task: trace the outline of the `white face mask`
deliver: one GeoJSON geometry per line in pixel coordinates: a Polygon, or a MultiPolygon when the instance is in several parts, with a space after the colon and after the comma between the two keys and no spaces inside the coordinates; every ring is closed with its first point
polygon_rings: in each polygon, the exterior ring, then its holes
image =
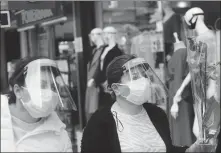
{"type": "Polygon", "coordinates": [[[148,79],[144,78],[139,78],[141,79],[134,80],[126,84],[129,87],[130,91],[129,95],[124,97],[128,100],[128,101],[136,105],[141,105],[145,103],[145,102],[149,102],[151,99],[151,92],[150,81],[149,83],[148,79]]]}
{"type": "Polygon", "coordinates": [[[41,107],[35,104],[34,103],[33,101],[23,102],[22,98],[21,101],[22,102],[24,107],[29,113],[33,118],[40,118],[49,116],[55,109],[59,101],[57,94],[50,90],[44,89],[42,89],[42,93],[44,93],[41,98],[43,100],[41,100],[42,105],[41,107]]]}

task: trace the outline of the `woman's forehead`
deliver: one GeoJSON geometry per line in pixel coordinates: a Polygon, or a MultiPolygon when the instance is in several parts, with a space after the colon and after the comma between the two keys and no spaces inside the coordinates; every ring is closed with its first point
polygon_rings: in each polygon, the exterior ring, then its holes
{"type": "Polygon", "coordinates": [[[56,76],[53,76],[53,73],[49,71],[43,70],[41,71],[40,71],[34,74],[28,74],[34,76],[32,77],[33,81],[42,80],[49,80],[47,81],[52,80],[54,79],[52,78],[56,76]]]}
{"type": "Polygon", "coordinates": [[[135,66],[125,70],[124,72],[128,73],[129,72],[136,73],[137,72],[141,72],[145,71],[145,67],[142,65],[137,65],[135,66]]]}

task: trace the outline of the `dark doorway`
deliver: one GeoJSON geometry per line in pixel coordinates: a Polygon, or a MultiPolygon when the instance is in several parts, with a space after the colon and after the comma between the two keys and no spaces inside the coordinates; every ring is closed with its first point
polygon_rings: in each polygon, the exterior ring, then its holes
{"type": "Polygon", "coordinates": [[[20,59],[21,57],[20,45],[20,41],[19,32],[18,33],[16,29],[12,29],[14,30],[9,30],[5,32],[5,44],[6,58],[6,62],[8,62],[16,59],[20,59]]]}

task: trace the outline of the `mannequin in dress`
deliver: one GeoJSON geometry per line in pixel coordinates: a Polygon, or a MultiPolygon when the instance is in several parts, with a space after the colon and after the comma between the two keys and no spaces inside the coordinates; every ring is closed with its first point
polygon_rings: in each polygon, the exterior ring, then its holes
{"type": "Polygon", "coordinates": [[[205,25],[204,20],[204,13],[202,9],[198,8],[192,8],[187,11],[184,17],[186,23],[189,29],[194,29],[198,35],[195,39],[189,38],[188,55],[187,61],[189,65],[190,72],[188,74],[180,87],[177,91],[174,97],[173,101],[173,105],[171,108],[171,114],[175,119],[178,115],[179,108],[178,103],[182,100],[181,96],[186,86],[191,82],[192,86],[194,101],[194,109],[195,117],[194,121],[193,130],[194,135],[198,138],[205,138],[205,134],[202,134],[202,126],[207,126],[207,135],[214,135],[218,133],[217,129],[218,129],[220,121],[220,112],[219,103],[215,99],[216,81],[210,76],[212,68],[215,64],[216,41],[215,34],[205,25]],[[206,124],[212,119],[214,123],[210,127],[206,124]],[[201,103],[206,102],[207,106],[205,108],[201,103]],[[204,113],[206,114],[206,117],[202,120],[204,113]],[[206,74],[204,70],[206,70],[206,74]],[[200,111],[203,110],[203,112],[200,111]]]}

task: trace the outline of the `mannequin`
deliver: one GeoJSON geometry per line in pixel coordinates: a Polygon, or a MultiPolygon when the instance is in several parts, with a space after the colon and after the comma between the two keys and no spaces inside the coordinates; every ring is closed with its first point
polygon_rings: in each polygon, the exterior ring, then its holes
{"type": "MultiPolygon", "coordinates": [[[[183,92],[182,97],[182,101],[179,106],[180,110],[179,112],[179,116],[175,119],[168,113],[168,117],[170,125],[171,130],[171,138],[174,146],[187,146],[191,145],[194,141],[194,136],[192,132],[192,127],[194,115],[193,107],[192,102],[193,102],[191,90],[189,87],[183,92]]],[[[179,88],[183,81],[183,80],[188,73],[188,63],[186,62],[187,54],[187,49],[184,43],[184,42],[179,40],[178,37],[177,33],[173,33],[176,41],[174,44],[174,52],[171,58],[168,63],[168,72],[169,76],[168,87],[170,95],[169,98],[169,107],[170,109],[173,104],[173,97],[176,93],[177,89],[179,88]]]]}
{"type": "Polygon", "coordinates": [[[112,101],[110,94],[108,93],[107,86],[106,71],[107,67],[112,60],[116,57],[122,55],[123,53],[121,49],[119,49],[117,42],[117,37],[118,31],[114,27],[108,26],[103,29],[103,37],[104,41],[107,46],[102,53],[100,59],[100,70],[99,83],[98,83],[100,87],[100,99],[99,106],[107,105],[104,103],[111,103],[112,101]]]}
{"type": "MultiPolygon", "coordinates": [[[[95,48],[92,53],[92,57],[95,53],[97,49],[98,50],[100,47],[104,46],[104,41],[102,37],[102,29],[98,28],[95,28],[91,31],[90,36],[90,40],[95,46],[95,48]]],[[[88,82],[88,87],[91,87],[92,86],[94,82],[94,78],[91,78],[88,82]]],[[[93,56],[91,61],[92,63],[93,58],[93,56]]]]}
{"type": "Polygon", "coordinates": [[[103,67],[104,65],[103,60],[104,62],[105,57],[111,49],[115,47],[117,45],[116,40],[117,30],[113,27],[107,27],[103,29],[104,36],[103,34],[105,44],[108,45],[105,49],[101,56],[101,70],[105,67],[103,67]]]}
{"type": "Polygon", "coordinates": [[[97,110],[98,106],[99,96],[99,92],[98,81],[100,72],[99,69],[99,59],[102,53],[105,48],[104,41],[102,36],[102,32],[103,32],[101,28],[96,28],[92,30],[89,35],[90,37],[91,42],[95,45],[95,47],[92,52],[92,57],[87,66],[87,81],[88,81],[86,90],[85,99],[85,113],[87,121],[88,121],[92,114],[97,110]]]}
{"type": "Polygon", "coordinates": [[[216,46],[215,42],[216,42],[214,33],[205,25],[204,20],[204,13],[202,9],[198,8],[192,8],[186,12],[184,18],[187,25],[190,29],[195,30],[197,34],[196,38],[189,41],[188,52],[188,57],[187,61],[189,65],[190,71],[180,87],[177,91],[174,97],[173,101],[173,105],[171,109],[171,114],[175,119],[178,115],[179,108],[178,103],[182,100],[181,96],[186,86],[192,81],[192,87],[194,99],[194,110],[195,116],[193,128],[193,132],[197,139],[202,139],[204,140],[209,138],[205,136],[212,137],[218,133],[218,129],[220,121],[220,110],[218,102],[215,99],[216,81],[209,75],[205,71],[210,72],[211,67],[215,66],[216,46]],[[214,122],[213,126],[207,127],[207,131],[203,131],[203,125],[207,124],[212,118],[214,122]],[[205,101],[207,106],[203,105],[205,101]],[[207,58],[200,58],[205,56],[207,58]],[[208,79],[205,79],[206,75],[208,79]],[[205,90],[207,92],[202,92],[205,90]],[[200,48],[201,50],[197,49],[200,48]],[[205,118],[204,113],[206,116],[205,118]]]}

